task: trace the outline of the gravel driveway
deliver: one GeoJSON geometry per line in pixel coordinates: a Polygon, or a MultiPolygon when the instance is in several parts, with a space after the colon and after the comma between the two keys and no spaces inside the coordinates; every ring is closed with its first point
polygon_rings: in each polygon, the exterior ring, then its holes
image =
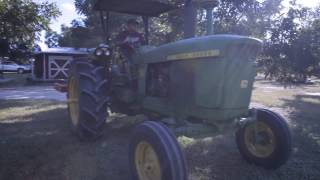
{"type": "Polygon", "coordinates": [[[54,86],[23,86],[19,87],[0,88],[0,99],[13,100],[33,99],[45,99],[49,100],[66,101],[66,95],[57,91],[52,87],[54,86]]]}

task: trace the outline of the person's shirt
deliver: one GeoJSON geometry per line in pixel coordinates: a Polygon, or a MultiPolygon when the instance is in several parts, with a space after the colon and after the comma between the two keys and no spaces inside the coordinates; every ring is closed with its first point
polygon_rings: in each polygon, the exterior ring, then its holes
{"type": "Polygon", "coordinates": [[[138,32],[134,31],[130,31],[126,30],[119,33],[119,34],[116,39],[116,40],[120,47],[126,50],[130,51],[134,51],[134,48],[137,48],[144,44],[144,38],[142,34],[138,32]]]}

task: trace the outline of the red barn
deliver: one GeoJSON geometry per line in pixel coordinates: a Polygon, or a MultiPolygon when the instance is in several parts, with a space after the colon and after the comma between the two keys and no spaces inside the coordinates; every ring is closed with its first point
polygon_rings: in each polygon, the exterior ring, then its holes
{"type": "Polygon", "coordinates": [[[78,49],[67,47],[61,47],[57,48],[49,48],[45,50],[40,52],[36,52],[34,56],[34,60],[32,68],[32,76],[33,80],[38,81],[54,81],[60,79],[67,79],[68,75],[68,71],[69,65],[72,60],[77,57],[84,57],[88,55],[88,52],[86,48],[78,48],[78,49]]]}

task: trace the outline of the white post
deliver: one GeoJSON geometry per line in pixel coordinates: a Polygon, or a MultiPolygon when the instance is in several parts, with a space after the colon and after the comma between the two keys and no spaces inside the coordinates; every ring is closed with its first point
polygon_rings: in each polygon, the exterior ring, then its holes
{"type": "Polygon", "coordinates": [[[35,80],[34,67],[34,63],[35,59],[34,58],[31,62],[31,67],[32,79],[35,80]]]}

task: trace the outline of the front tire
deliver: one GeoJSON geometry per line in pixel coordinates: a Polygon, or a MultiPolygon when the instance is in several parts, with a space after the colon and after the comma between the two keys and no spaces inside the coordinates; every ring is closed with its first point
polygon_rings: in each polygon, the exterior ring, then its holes
{"type": "Polygon", "coordinates": [[[69,73],[68,86],[68,108],[70,120],[71,127],[73,131],[78,135],[81,140],[94,140],[101,136],[103,131],[104,126],[108,115],[107,110],[107,106],[109,102],[109,98],[107,95],[108,84],[107,75],[107,71],[105,67],[97,63],[87,60],[79,59],[75,59],[70,65],[69,73]]]}
{"type": "Polygon", "coordinates": [[[268,169],[274,169],[278,168],[285,163],[289,159],[291,152],[292,147],[291,142],[291,134],[288,126],[284,118],[276,113],[269,110],[263,109],[256,109],[257,117],[257,121],[255,122],[246,124],[244,127],[238,129],[236,133],[236,141],[239,151],[243,158],[249,162],[268,169]]]}
{"type": "Polygon", "coordinates": [[[186,164],[184,155],[173,133],[165,126],[159,123],[151,121],[147,121],[135,127],[130,144],[129,151],[129,155],[131,174],[132,180],[187,180],[186,164]]]}

